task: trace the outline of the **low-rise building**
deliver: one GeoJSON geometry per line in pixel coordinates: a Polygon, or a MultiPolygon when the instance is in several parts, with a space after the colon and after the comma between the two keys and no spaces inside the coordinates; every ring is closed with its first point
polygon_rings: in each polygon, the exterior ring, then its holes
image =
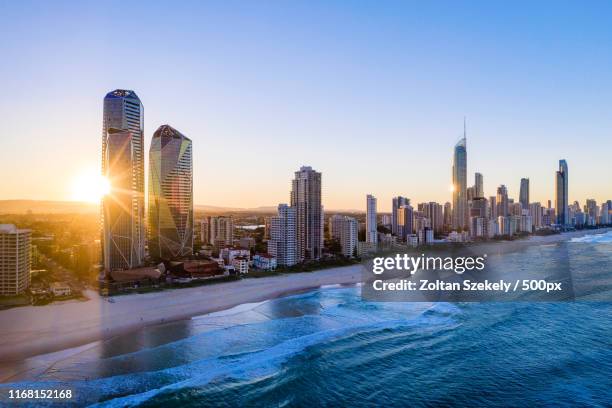
{"type": "Polygon", "coordinates": [[[54,282],[50,284],[50,289],[54,297],[70,296],[72,292],[70,286],[63,282],[54,282]]]}
{"type": "Polygon", "coordinates": [[[276,269],[277,265],[277,260],[274,256],[267,254],[256,254],[253,258],[253,264],[255,268],[263,270],[272,270],[276,269]]]}
{"type": "Polygon", "coordinates": [[[242,274],[247,274],[249,270],[249,258],[246,256],[235,256],[232,261],[232,265],[237,273],[242,274]]]}

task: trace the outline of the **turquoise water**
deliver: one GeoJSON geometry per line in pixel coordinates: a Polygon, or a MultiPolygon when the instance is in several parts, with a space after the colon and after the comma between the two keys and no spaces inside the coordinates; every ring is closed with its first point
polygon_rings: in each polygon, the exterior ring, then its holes
{"type": "MultiPolygon", "coordinates": [[[[381,303],[362,301],[359,287],[331,287],[170,324],[149,328],[105,342],[92,349],[61,361],[34,382],[20,382],[18,386],[66,386],[76,390],[78,404],[97,404],[104,407],[142,406],[146,407],[177,406],[439,406],[612,406],[612,302],[502,303],[381,303]]],[[[600,293],[612,293],[612,234],[553,245],[551,256],[568,255],[573,268],[601,280],[600,293]]],[[[521,267],[529,267],[531,252],[526,250],[521,267]]],[[[17,385],[3,384],[1,388],[17,385]]]]}

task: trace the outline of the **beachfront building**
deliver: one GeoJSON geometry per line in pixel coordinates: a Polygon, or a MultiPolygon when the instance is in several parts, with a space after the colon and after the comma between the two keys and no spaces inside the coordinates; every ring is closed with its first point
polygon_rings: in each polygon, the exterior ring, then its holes
{"type": "Polygon", "coordinates": [[[270,218],[270,238],[267,243],[268,249],[268,254],[276,258],[276,261],[279,266],[291,266],[298,263],[297,242],[296,213],[296,209],[285,204],[279,204],[278,209],[278,215],[270,218]]]}
{"type": "Polygon", "coordinates": [[[297,254],[299,261],[320,259],[322,255],[324,233],[323,220],[322,191],[322,175],[308,166],[302,166],[299,171],[295,172],[295,177],[292,181],[291,200],[291,207],[295,209],[296,217],[297,254]]]}
{"type": "Polygon", "coordinates": [[[372,243],[376,244],[378,242],[377,221],[377,199],[372,195],[367,195],[366,200],[366,242],[372,243]]]}
{"type": "MultiPolygon", "coordinates": [[[[334,215],[329,220],[330,234],[333,240],[334,238],[340,243],[342,255],[346,257],[352,257],[355,255],[358,243],[358,221],[354,218],[348,216],[334,215]]],[[[366,241],[366,243],[375,248],[377,244],[374,242],[366,241]]]]}
{"type": "Polygon", "coordinates": [[[234,268],[235,272],[241,275],[243,274],[247,274],[249,271],[249,258],[246,256],[239,256],[234,258],[233,257],[231,264],[234,268]]]}
{"type": "Polygon", "coordinates": [[[263,270],[275,270],[277,266],[277,259],[273,256],[269,254],[257,254],[253,256],[253,266],[258,269],[263,270]]]}
{"type": "Polygon", "coordinates": [[[118,89],[108,93],[104,99],[103,110],[102,154],[102,173],[110,182],[110,194],[106,195],[102,203],[103,230],[102,237],[102,246],[104,265],[107,278],[111,271],[134,268],[143,265],[145,253],[144,196],[144,186],[143,105],[134,91],[118,89]]]}
{"type": "Polygon", "coordinates": [[[565,160],[559,160],[559,169],[556,173],[555,194],[555,205],[557,217],[556,221],[558,225],[565,226],[569,224],[569,215],[568,208],[569,204],[568,199],[568,167],[565,160]]]}
{"type": "Polygon", "coordinates": [[[154,259],[165,259],[170,260],[193,255],[193,181],[192,144],[191,140],[175,129],[168,125],[162,125],[157,129],[152,138],[149,156],[149,210],[148,214],[149,228],[149,256],[154,259]]]}
{"type": "Polygon", "coordinates": [[[18,295],[24,292],[30,286],[31,252],[31,230],[19,229],[14,224],[0,224],[0,295],[18,295]]]}

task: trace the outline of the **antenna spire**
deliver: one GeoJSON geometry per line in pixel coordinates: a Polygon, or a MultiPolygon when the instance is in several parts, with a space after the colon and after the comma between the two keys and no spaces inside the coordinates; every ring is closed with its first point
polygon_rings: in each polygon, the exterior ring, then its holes
{"type": "Polygon", "coordinates": [[[464,140],[466,137],[466,118],[464,115],[464,140]]]}

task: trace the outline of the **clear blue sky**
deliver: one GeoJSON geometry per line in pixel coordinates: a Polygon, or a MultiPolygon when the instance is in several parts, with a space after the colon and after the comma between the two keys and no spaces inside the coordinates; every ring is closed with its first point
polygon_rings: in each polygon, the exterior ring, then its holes
{"type": "Polygon", "coordinates": [[[532,201],[552,198],[554,173],[559,159],[566,158],[570,173],[570,200],[612,199],[610,168],[612,144],[612,2],[466,2],[232,1],[156,2],[0,2],[2,20],[0,49],[3,96],[0,105],[3,127],[0,139],[0,198],[66,199],[74,174],[99,166],[102,104],[105,93],[116,88],[134,89],[144,102],[147,151],[152,132],[166,122],[193,139],[195,203],[239,207],[286,203],[293,171],[305,163],[323,172],[325,208],[365,208],[365,194],[377,195],[380,209],[388,211],[392,195],[403,194],[417,201],[450,201],[452,147],[462,133],[463,115],[468,117],[468,172],[483,172],[486,195],[494,194],[496,185],[507,184],[511,196],[517,198],[521,176],[531,178],[532,201]]]}

